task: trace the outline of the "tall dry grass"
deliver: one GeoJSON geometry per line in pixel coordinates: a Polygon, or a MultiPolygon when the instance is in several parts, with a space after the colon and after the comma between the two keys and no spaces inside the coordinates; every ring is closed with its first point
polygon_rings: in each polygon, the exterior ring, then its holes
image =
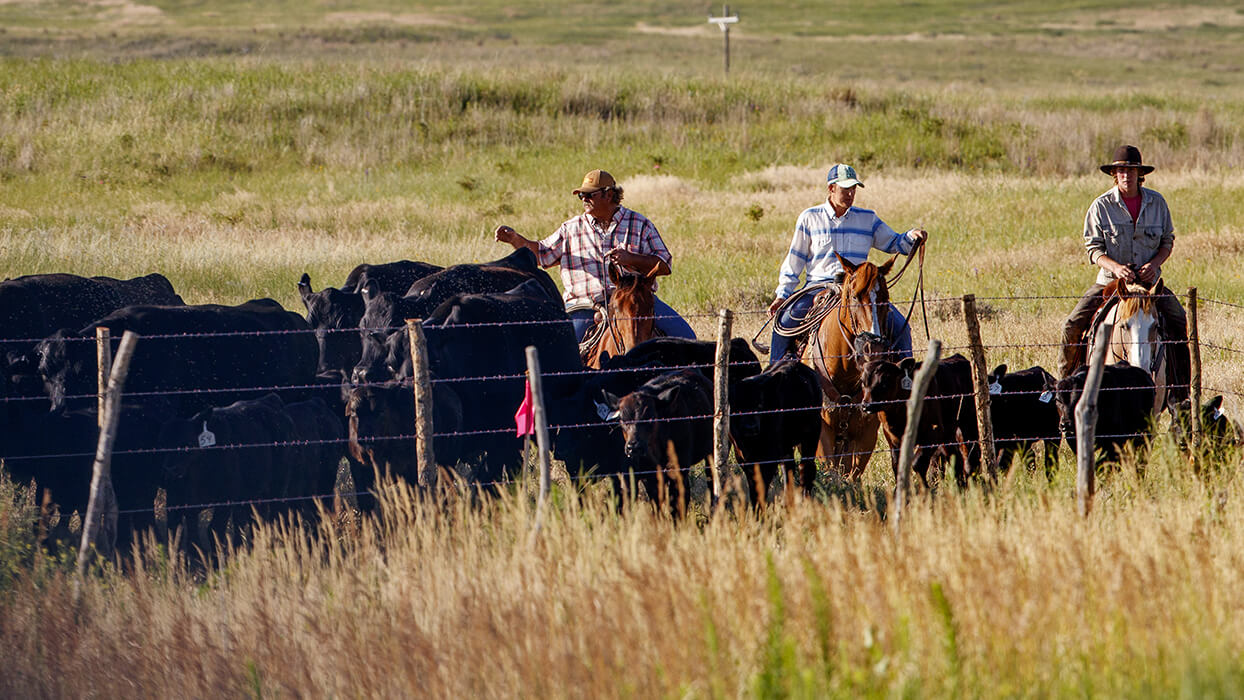
{"type": "Polygon", "coordinates": [[[753,696],[757,697],[1055,695],[1231,695],[1241,691],[1244,593],[1244,493],[1236,476],[1240,454],[1199,480],[1170,446],[1158,446],[1142,481],[1128,468],[1105,476],[1096,508],[1087,521],[1076,516],[1068,466],[1051,484],[1015,472],[995,488],[917,496],[899,537],[882,517],[885,500],[805,502],[762,518],[726,513],[699,525],[658,519],[642,504],[617,515],[597,493],[560,493],[539,538],[529,539],[535,510],[522,495],[475,506],[457,498],[438,506],[397,485],[385,489],[382,516],[352,524],[261,527],[247,547],[232,550],[218,569],[203,577],[148,550],[123,575],[110,571],[89,577],[76,607],[69,573],[13,581],[0,605],[0,648],[6,661],[0,689],[7,696],[179,696],[262,695],[478,697],[753,696]]]}

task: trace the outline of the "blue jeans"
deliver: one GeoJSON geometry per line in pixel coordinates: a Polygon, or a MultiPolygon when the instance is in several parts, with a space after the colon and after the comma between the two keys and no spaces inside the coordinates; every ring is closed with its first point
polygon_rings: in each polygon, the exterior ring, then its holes
{"type": "MultiPolygon", "coordinates": [[[[891,349],[898,354],[899,358],[912,357],[912,345],[910,327],[906,323],[902,314],[893,304],[889,304],[885,328],[887,335],[891,337],[891,349]]],[[[808,294],[796,300],[779,314],[783,325],[790,326],[796,325],[805,318],[815,299],[815,295],[808,294]]],[[[774,318],[775,331],[771,335],[770,362],[776,362],[784,356],[793,352],[791,348],[793,338],[780,335],[776,332],[776,326],[779,319],[774,318]]]]}
{"type": "MultiPolygon", "coordinates": [[[[668,336],[689,339],[696,339],[695,333],[688,323],[675,311],[659,298],[654,297],[654,326],[668,336]]],[[[577,340],[581,342],[584,336],[594,323],[594,310],[581,310],[570,313],[570,317],[573,324],[577,340]]]]}

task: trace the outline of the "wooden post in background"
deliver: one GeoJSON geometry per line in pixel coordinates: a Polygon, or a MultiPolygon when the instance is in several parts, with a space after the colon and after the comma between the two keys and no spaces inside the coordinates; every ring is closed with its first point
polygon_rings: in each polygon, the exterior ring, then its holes
{"type": "Polygon", "coordinates": [[[540,471],[536,519],[532,534],[533,539],[541,529],[550,489],[550,451],[547,419],[543,400],[542,381],[537,347],[529,345],[526,349],[526,357],[528,369],[528,381],[531,387],[534,419],[540,471]]]}
{"type": "Polygon", "coordinates": [[[1074,410],[1077,434],[1077,463],[1078,467],[1076,491],[1078,511],[1082,517],[1087,517],[1091,511],[1095,488],[1095,429],[1098,415],[1097,400],[1102,378],[1105,356],[1113,330],[1113,324],[1103,322],[1098,328],[1094,339],[1084,388],[1074,410]]]}
{"type": "Polygon", "coordinates": [[[964,296],[962,301],[970,348],[970,355],[977,421],[979,446],[982,466],[991,477],[996,473],[997,466],[991,415],[991,396],[987,379],[988,371],[977,315],[974,295],[969,294],[964,296]]]}
{"type": "Polygon", "coordinates": [[[1199,343],[1199,330],[1197,296],[1197,288],[1187,289],[1188,305],[1187,311],[1188,319],[1188,341],[1190,356],[1190,367],[1189,388],[1191,403],[1191,425],[1193,457],[1195,465],[1199,465],[1199,449],[1202,443],[1201,406],[1201,363],[1199,343]]]}
{"type": "Polygon", "coordinates": [[[110,328],[100,326],[96,329],[97,351],[97,384],[98,388],[97,401],[97,424],[102,430],[105,420],[105,412],[106,394],[112,363],[112,355],[110,341],[110,328]]]}
{"type": "Polygon", "coordinates": [[[712,484],[712,499],[715,504],[721,498],[722,478],[729,454],[729,430],[730,414],[728,389],[729,357],[732,332],[732,311],[723,308],[719,313],[719,319],[715,361],[714,384],[714,455],[711,472],[712,484]]]}
{"type": "Polygon", "coordinates": [[[433,446],[434,425],[433,418],[433,398],[430,379],[426,340],[422,326],[422,319],[407,319],[406,324],[410,346],[415,404],[416,454],[419,486],[432,490],[437,484],[437,471],[433,446]]]}
{"type": "Polygon", "coordinates": [[[896,474],[896,485],[892,517],[895,534],[900,534],[902,513],[905,507],[910,483],[911,470],[915,452],[915,445],[922,408],[922,404],[932,378],[940,361],[941,341],[937,339],[930,339],[920,370],[916,374],[907,404],[907,421],[901,443],[899,462],[896,474]]]}
{"type": "Polygon", "coordinates": [[[89,554],[93,545],[101,555],[110,556],[115,545],[117,512],[117,503],[111,486],[110,471],[110,462],[120,410],[121,394],[132,355],[138,336],[131,331],[125,331],[108,378],[103,415],[104,419],[100,432],[93,466],[87,510],[83,520],[83,530],[77,561],[79,580],[84,576],[89,554]]]}

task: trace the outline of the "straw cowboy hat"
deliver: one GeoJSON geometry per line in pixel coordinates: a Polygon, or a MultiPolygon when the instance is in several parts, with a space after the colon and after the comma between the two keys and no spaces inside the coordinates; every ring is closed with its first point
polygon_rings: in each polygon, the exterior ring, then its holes
{"type": "Polygon", "coordinates": [[[1154,170],[1153,166],[1143,164],[1141,153],[1137,147],[1130,145],[1121,145],[1114,151],[1113,162],[1101,165],[1100,169],[1104,174],[1113,175],[1115,167],[1135,167],[1139,169],[1139,174],[1143,176],[1150,173],[1154,170]]]}

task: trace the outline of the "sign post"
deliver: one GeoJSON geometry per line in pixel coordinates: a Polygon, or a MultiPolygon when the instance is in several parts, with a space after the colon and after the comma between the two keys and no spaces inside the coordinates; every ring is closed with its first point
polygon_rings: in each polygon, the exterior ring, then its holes
{"type": "Polygon", "coordinates": [[[723,5],[723,11],[722,16],[718,17],[709,16],[708,22],[717,24],[723,33],[724,45],[724,65],[725,73],[728,74],[730,62],[729,43],[729,27],[731,24],[738,23],[739,19],[737,15],[730,15],[728,5],[723,5]]]}

